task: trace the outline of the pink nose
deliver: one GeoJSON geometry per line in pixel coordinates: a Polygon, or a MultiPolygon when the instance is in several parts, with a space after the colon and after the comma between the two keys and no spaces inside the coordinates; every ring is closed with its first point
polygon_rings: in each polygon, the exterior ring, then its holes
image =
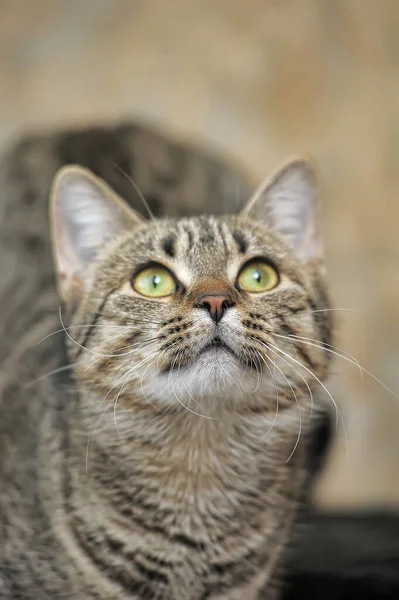
{"type": "Polygon", "coordinates": [[[208,294],[200,297],[196,307],[203,308],[209,312],[210,316],[215,323],[218,323],[222,318],[226,310],[234,305],[234,303],[230,297],[226,294],[208,294]]]}

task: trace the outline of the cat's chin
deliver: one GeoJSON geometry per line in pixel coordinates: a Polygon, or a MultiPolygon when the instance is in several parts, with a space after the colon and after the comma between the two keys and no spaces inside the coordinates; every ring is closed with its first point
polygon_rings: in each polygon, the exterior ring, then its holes
{"type": "Polygon", "coordinates": [[[158,402],[176,402],[176,397],[185,404],[189,401],[212,397],[239,397],[252,392],[258,378],[257,372],[241,362],[227,347],[211,346],[202,352],[194,362],[178,369],[171,370],[167,373],[157,375],[145,383],[145,393],[158,402]]]}

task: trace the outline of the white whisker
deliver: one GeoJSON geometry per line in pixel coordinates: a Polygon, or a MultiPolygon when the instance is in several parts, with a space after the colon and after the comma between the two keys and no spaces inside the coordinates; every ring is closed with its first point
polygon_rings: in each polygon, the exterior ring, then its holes
{"type": "Polygon", "coordinates": [[[269,365],[264,361],[265,364],[268,369],[274,383],[276,394],[276,408],[274,416],[272,423],[267,431],[262,438],[262,440],[267,439],[265,438],[269,435],[273,428],[276,422],[278,416],[279,408],[279,395],[277,382],[275,378],[269,365]]]}
{"type": "Polygon", "coordinates": [[[278,334],[274,333],[273,336],[287,339],[291,338],[291,344],[293,339],[303,343],[310,342],[316,342],[317,344],[308,343],[309,346],[313,346],[322,350],[325,350],[332,353],[341,358],[345,359],[354,364],[359,368],[361,376],[363,383],[363,371],[361,366],[359,362],[351,355],[345,351],[332,345],[322,341],[306,337],[294,335],[285,336],[278,334]]]}
{"type": "Polygon", "coordinates": [[[88,459],[90,442],[93,430],[98,418],[99,413],[103,404],[111,393],[114,388],[126,377],[137,367],[141,365],[141,363],[138,364],[140,365],[136,365],[129,370],[120,377],[113,385],[108,392],[101,401],[99,406],[94,416],[92,425],[89,432],[87,444],[86,449],[86,478],[88,473],[88,459]]]}
{"type": "Polygon", "coordinates": [[[74,325],[64,328],[59,329],[47,335],[37,342],[36,346],[40,345],[44,341],[53,336],[59,333],[65,332],[65,330],[75,329],[88,328],[114,328],[121,329],[121,328],[125,329],[125,328],[129,329],[131,328],[130,324],[125,326],[121,325],[99,324],[87,324],[83,325],[74,325]]]}
{"type": "MultiPolygon", "coordinates": [[[[378,378],[372,373],[360,365],[360,364],[354,357],[347,353],[341,350],[338,352],[334,350],[330,349],[336,347],[329,345],[327,345],[331,348],[325,348],[324,346],[324,342],[320,345],[310,342],[311,338],[302,338],[298,336],[298,341],[302,341],[302,343],[330,352],[335,355],[352,364],[358,368],[362,374],[364,373],[369,376],[373,379],[384,388],[397,399],[399,400],[399,396],[378,378]]],[[[286,337],[284,336],[277,336],[280,337],[286,337]]],[[[311,340],[313,341],[319,341],[317,340],[311,340]]]]}
{"type": "Polygon", "coordinates": [[[299,442],[302,430],[302,418],[300,406],[297,396],[293,387],[283,372],[269,356],[266,353],[265,356],[274,366],[278,370],[285,380],[290,388],[291,391],[297,405],[299,418],[298,435],[293,449],[286,462],[287,464],[295,452],[299,442]]]}
{"type": "Polygon", "coordinates": [[[328,308],[324,309],[318,309],[307,311],[313,313],[324,312],[343,311],[355,312],[356,313],[360,314],[364,314],[364,311],[361,311],[357,309],[351,308],[328,308]]]}
{"type": "MultiPolygon", "coordinates": [[[[118,357],[125,356],[131,354],[132,352],[121,353],[117,354],[105,354],[96,352],[84,346],[75,340],[69,333],[65,327],[64,323],[62,318],[61,307],[59,307],[59,317],[65,333],[69,339],[79,347],[88,352],[96,356],[101,358],[118,357]]],[[[145,342],[150,340],[144,340],[145,342]]],[[[126,347],[132,347],[131,345],[126,347]]],[[[155,336],[153,339],[156,340],[155,336]]]]}
{"type": "Polygon", "coordinates": [[[157,358],[160,351],[156,351],[148,357],[144,359],[137,365],[136,365],[129,371],[129,375],[118,392],[114,402],[114,408],[113,412],[114,420],[115,427],[118,433],[118,436],[121,437],[117,423],[116,414],[116,410],[118,401],[121,394],[125,388],[127,384],[131,379],[133,375],[140,367],[151,359],[155,356],[155,361],[157,358]]]}
{"type": "Polygon", "coordinates": [[[132,355],[136,352],[138,352],[147,347],[153,344],[157,339],[156,337],[146,340],[122,347],[119,349],[121,350],[129,348],[135,348],[129,352],[114,354],[109,354],[101,356],[97,358],[85,368],[85,372],[89,369],[95,364],[105,357],[110,357],[114,358],[123,357],[128,355],[132,355]]]}
{"type": "Polygon", "coordinates": [[[271,351],[274,355],[279,357],[286,364],[298,374],[305,384],[308,390],[311,403],[310,417],[311,416],[312,416],[314,408],[314,399],[312,391],[308,383],[301,373],[291,364],[285,359],[283,358],[279,355],[267,344],[265,344],[269,351],[271,351]]]}
{"type": "MultiPolygon", "coordinates": [[[[250,395],[253,395],[259,389],[261,382],[263,374],[263,373],[260,362],[258,356],[255,355],[255,366],[257,374],[257,384],[255,388],[251,393],[250,391],[250,395]]],[[[248,360],[246,361],[245,372],[246,372],[248,368],[248,360]]]]}
{"type": "Polygon", "coordinates": [[[158,370],[158,361],[161,356],[167,351],[165,350],[161,352],[160,352],[156,358],[147,366],[143,373],[141,377],[140,386],[141,392],[143,396],[149,404],[155,408],[156,408],[154,404],[149,399],[145,393],[143,387],[143,381],[146,374],[149,369],[154,363],[155,362],[157,363],[156,367],[158,370]]]}
{"type": "Polygon", "coordinates": [[[70,370],[75,367],[77,363],[73,363],[71,364],[62,366],[55,369],[36,378],[30,381],[24,385],[22,389],[25,389],[51,376],[65,371],[70,370]]]}
{"type": "MultiPolygon", "coordinates": [[[[181,380],[181,384],[182,384],[186,392],[190,398],[196,404],[198,404],[198,402],[192,395],[187,388],[183,380],[181,380]]],[[[181,361],[179,361],[176,377],[178,383],[179,380],[179,373],[181,366],[181,361]]]]}
{"type": "Polygon", "coordinates": [[[142,201],[144,206],[146,209],[150,217],[155,222],[155,218],[151,210],[147,201],[139,188],[131,176],[122,169],[114,160],[111,161],[114,165],[131,184],[142,201]]]}
{"type": "Polygon", "coordinates": [[[309,369],[304,365],[285,352],[280,349],[269,342],[268,345],[276,350],[297,364],[312,376],[319,384],[325,391],[331,400],[334,406],[336,413],[336,427],[338,427],[338,421],[340,418],[343,429],[345,439],[346,451],[348,455],[348,441],[347,434],[344,422],[341,414],[335,400],[332,395],[326,387],[316,375],[309,369]]]}

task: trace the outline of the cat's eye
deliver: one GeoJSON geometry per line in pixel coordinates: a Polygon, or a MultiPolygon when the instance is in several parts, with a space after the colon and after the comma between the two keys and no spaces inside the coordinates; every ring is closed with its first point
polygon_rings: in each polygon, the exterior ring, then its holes
{"type": "Polygon", "coordinates": [[[177,287],[176,281],[169,271],[164,267],[160,265],[153,265],[142,270],[133,278],[132,283],[134,290],[143,296],[154,298],[161,298],[173,295],[176,291],[177,287]]]}
{"type": "Polygon", "coordinates": [[[239,274],[237,281],[239,287],[246,292],[255,293],[259,293],[266,292],[276,287],[279,282],[279,277],[275,269],[268,263],[260,259],[255,259],[244,265],[239,274]]]}

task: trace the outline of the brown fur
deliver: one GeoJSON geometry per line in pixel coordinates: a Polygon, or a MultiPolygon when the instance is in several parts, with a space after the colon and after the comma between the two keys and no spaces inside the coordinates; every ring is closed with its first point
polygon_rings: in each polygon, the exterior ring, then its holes
{"type": "MultiPolygon", "coordinates": [[[[0,551],[0,596],[4,598],[127,598],[213,600],[276,598],[275,578],[303,479],[303,444],[298,444],[299,410],[303,427],[310,421],[310,389],[315,390],[316,378],[324,379],[329,367],[325,350],[304,345],[294,335],[330,342],[329,312],[313,312],[327,308],[324,278],[319,257],[304,262],[284,238],[251,213],[235,216],[193,216],[177,220],[173,214],[179,201],[179,172],[169,185],[177,191],[172,218],[139,222],[101,249],[88,291],[78,278],[69,285],[61,314],[70,335],[64,342],[57,335],[46,339],[36,351],[33,344],[57,328],[57,302],[50,263],[48,236],[44,234],[44,205],[54,167],[39,168],[51,161],[53,142],[51,138],[31,145],[29,165],[23,145],[11,157],[0,175],[7,198],[2,261],[6,272],[1,298],[10,304],[2,318],[2,333],[11,354],[3,348],[2,395],[0,406],[0,521],[2,540],[0,551]],[[182,285],[175,297],[154,301],[137,295],[129,284],[136,269],[150,261],[166,265],[182,285]],[[242,293],[235,284],[240,267],[253,256],[264,256],[280,270],[281,284],[269,293],[256,295],[242,293]],[[204,350],[216,327],[197,304],[203,294],[226,294],[232,305],[216,329],[231,350],[204,350]],[[21,189],[38,191],[26,209],[21,206],[21,189]],[[28,181],[18,179],[20,160],[30,174],[28,181]],[[65,370],[31,383],[46,371],[65,366],[65,370]],[[28,257],[24,248],[34,234],[37,246],[28,257]],[[286,358],[292,355],[305,369],[286,358]]],[[[234,200],[234,186],[223,192],[209,188],[213,176],[229,178],[227,168],[207,157],[200,161],[195,151],[178,149],[185,168],[196,161],[195,178],[184,187],[191,206],[199,206],[204,188],[216,215],[234,200]]],[[[142,179],[133,173],[135,180],[146,196],[153,182],[149,159],[142,179]]],[[[88,153],[84,150],[79,161],[78,151],[68,162],[85,162],[88,153]]],[[[108,132],[108,141],[124,139],[120,130],[115,138],[108,132]]],[[[91,133],[83,133],[80,138],[87,146],[91,133]]],[[[117,151],[114,160],[127,168],[117,151]]],[[[149,132],[153,157],[155,136],[149,132]]],[[[160,148],[167,143],[159,137],[160,148]]]]}

